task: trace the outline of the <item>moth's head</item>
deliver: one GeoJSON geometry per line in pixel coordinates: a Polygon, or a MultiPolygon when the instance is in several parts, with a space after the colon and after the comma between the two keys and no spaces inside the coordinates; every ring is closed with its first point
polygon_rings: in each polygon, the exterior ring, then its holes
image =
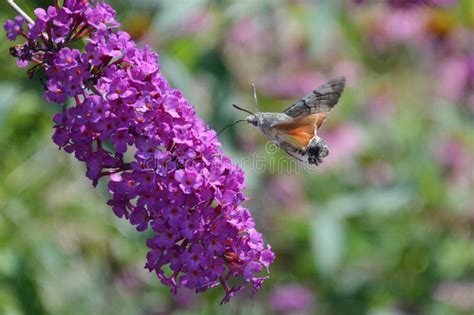
{"type": "Polygon", "coordinates": [[[259,118],[258,119],[259,114],[258,112],[256,113],[255,114],[248,110],[240,107],[234,104],[233,103],[233,107],[241,111],[251,114],[251,115],[246,117],[245,120],[246,121],[256,127],[258,126],[259,118]]]}
{"type": "Polygon", "coordinates": [[[245,120],[249,123],[255,126],[256,128],[258,125],[258,119],[256,115],[251,115],[245,118],[245,120]]]}
{"type": "Polygon", "coordinates": [[[308,162],[311,164],[318,165],[324,160],[322,159],[329,155],[329,151],[328,147],[323,139],[318,137],[315,137],[310,143],[307,149],[308,162]]]}
{"type": "Polygon", "coordinates": [[[329,149],[325,141],[321,138],[319,138],[317,142],[316,148],[317,147],[319,152],[318,153],[319,158],[323,158],[329,155],[329,149]]]}

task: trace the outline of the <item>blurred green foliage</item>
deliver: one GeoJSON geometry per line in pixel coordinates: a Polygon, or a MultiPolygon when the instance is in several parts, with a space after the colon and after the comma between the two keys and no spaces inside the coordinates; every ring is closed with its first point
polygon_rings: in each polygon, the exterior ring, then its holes
{"type": "MultiPolygon", "coordinates": [[[[7,52],[11,44],[0,31],[0,209],[0,314],[284,314],[270,302],[275,290],[291,283],[306,287],[314,297],[312,305],[296,313],[332,315],[344,314],[397,315],[405,314],[466,315],[474,313],[474,83],[474,50],[468,44],[474,28],[474,11],[471,0],[461,0],[455,7],[396,9],[379,2],[357,5],[351,1],[147,1],[111,1],[124,27],[141,44],[147,43],[159,51],[163,74],[186,95],[209,125],[217,130],[242,116],[230,108],[232,103],[251,105],[250,80],[257,84],[261,110],[278,112],[331,76],[347,75],[348,86],[321,133],[332,150],[328,160],[315,172],[296,167],[283,171],[277,166],[288,157],[281,153],[271,154],[265,151],[265,139],[249,126],[241,124],[221,135],[224,151],[245,169],[248,186],[248,204],[262,233],[278,255],[269,279],[256,295],[234,299],[229,305],[219,306],[220,288],[200,295],[184,291],[174,298],[154,276],[144,270],[146,238],[126,223],[116,218],[105,204],[108,193],[104,184],[94,189],[84,177],[84,167],[52,144],[51,116],[58,108],[43,101],[40,82],[28,79],[7,52]],[[265,172],[257,171],[248,158],[264,158],[265,172]]],[[[50,1],[17,1],[30,15],[35,7],[46,7],[50,1]]],[[[13,17],[14,13],[4,2],[0,3],[0,22],[13,17]]]]}

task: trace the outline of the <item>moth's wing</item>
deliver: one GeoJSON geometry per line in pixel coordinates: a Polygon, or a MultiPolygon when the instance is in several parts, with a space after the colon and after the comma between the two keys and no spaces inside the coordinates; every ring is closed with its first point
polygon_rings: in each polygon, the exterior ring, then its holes
{"type": "Polygon", "coordinates": [[[299,150],[306,148],[306,147],[316,134],[319,127],[326,118],[326,113],[318,113],[312,114],[304,117],[291,120],[293,121],[278,123],[273,126],[275,133],[279,138],[284,140],[296,149],[299,150]]]}
{"type": "Polygon", "coordinates": [[[338,101],[344,89],[346,80],[345,77],[338,77],[319,87],[292,105],[283,112],[290,117],[297,118],[302,117],[317,113],[324,113],[330,111],[332,108],[338,101]]]}

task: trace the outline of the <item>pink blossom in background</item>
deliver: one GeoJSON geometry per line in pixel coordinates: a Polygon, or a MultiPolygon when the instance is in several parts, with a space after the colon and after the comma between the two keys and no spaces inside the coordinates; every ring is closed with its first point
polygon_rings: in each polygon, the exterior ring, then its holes
{"type": "Polygon", "coordinates": [[[428,20],[428,15],[426,10],[416,8],[411,10],[382,7],[383,8],[375,7],[365,15],[361,19],[360,23],[364,26],[365,36],[377,54],[381,53],[397,45],[404,45],[411,49],[417,49],[424,46],[427,42],[426,31],[426,24],[428,20]]]}
{"type": "Polygon", "coordinates": [[[468,107],[473,114],[474,114],[474,50],[468,57],[467,64],[468,70],[467,89],[466,103],[467,109],[468,107]]]}
{"type": "Polygon", "coordinates": [[[357,86],[359,82],[358,82],[360,78],[363,74],[362,65],[356,61],[350,60],[342,60],[335,64],[333,68],[331,77],[346,76],[346,85],[349,89],[357,86]]]}
{"type": "Polygon", "coordinates": [[[438,69],[438,76],[439,80],[437,86],[437,90],[441,96],[452,102],[459,102],[464,96],[469,84],[468,80],[470,76],[469,69],[469,59],[461,55],[454,55],[456,56],[451,56],[442,61],[438,69]]]}
{"type": "Polygon", "coordinates": [[[383,32],[387,40],[392,43],[398,43],[419,44],[420,41],[423,41],[427,16],[426,15],[426,11],[420,10],[390,10],[383,19],[383,32]]]}
{"type": "Polygon", "coordinates": [[[474,181],[474,175],[473,171],[474,157],[469,152],[466,146],[464,145],[458,140],[454,138],[445,138],[433,144],[434,148],[434,155],[437,160],[445,169],[449,181],[465,186],[469,185],[469,181],[474,181]]]}
{"type": "Polygon", "coordinates": [[[330,153],[324,160],[324,164],[325,168],[337,167],[343,164],[348,163],[364,150],[365,146],[365,138],[366,138],[364,130],[360,127],[351,123],[345,123],[333,129],[329,130],[322,129],[319,135],[325,140],[329,147],[330,153]]]}
{"type": "Polygon", "coordinates": [[[266,35],[268,35],[264,28],[259,21],[255,18],[249,17],[236,22],[229,30],[226,39],[229,43],[229,47],[236,47],[243,46],[246,50],[250,50],[258,52],[263,50],[270,45],[270,38],[266,35]]]}
{"type": "Polygon", "coordinates": [[[176,31],[178,33],[173,36],[179,36],[183,34],[196,34],[203,31],[211,25],[214,21],[214,17],[211,12],[203,9],[199,9],[192,12],[184,20],[179,26],[176,31]]]}
{"type": "Polygon", "coordinates": [[[459,0],[432,0],[433,3],[440,6],[444,6],[448,7],[449,6],[453,6],[457,4],[459,0]]]}
{"type": "Polygon", "coordinates": [[[181,309],[185,308],[189,308],[196,304],[198,300],[198,297],[194,294],[193,290],[187,289],[183,289],[179,291],[178,290],[177,294],[172,297],[174,303],[181,309]]]}
{"type": "Polygon", "coordinates": [[[394,177],[395,173],[392,166],[388,163],[382,160],[377,160],[372,163],[366,168],[365,173],[367,178],[372,185],[380,186],[384,186],[390,184],[394,177]]]}
{"type": "MultiPolygon", "coordinates": [[[[435,6],[448,7],[457,4],[458,0],[387,0],[386,3],[392,7],[405,8],[410,8],[420,6],[435,6]]],[[[372,3],[380,2],[381,1],[352,0],[357,4],[372,3]]]]}
{"type": "Polygon", "coordinates": [[[369,117],[376,121],[384,121],[392,115],[395,109],[395,105],[394,105],[392,100],[393,98],[388,91],[381,91],[374,95],[372,100],[368,105],[368,113],[369,117]]]}
{"type": "Polygon", "coordinates": [[[468,109],[469,109],[472,114],[474,114],[474,92],[471,90],[468,95],[466,99],[466,105],[468,109]]]}
{"type": "MultiPolygon", "coordinates": [[[[304,187],[302,187],[302,183],[298,176],[291,174],[286,175],[284,174],[279,174],[270,177],[265,187],[265,198],[267,203],[271,203],[273,205],[272,209],[276,207],[286,209],[291,209],[293,215],[299,209],[303,208],[306,203],[304,196],[304,187]]],[[[291,168],[288,171],[293,172],[291,168]]],[[[289,156],[288,159],[292,159],[289,156]]]]}
{"type": "Polygon", "coordinates": [[[272,72],[260,79],[260,85],[263,92],[276,98],[293,99],[296,101],[300,98],[309,93],[320,85],[325,83],[327,81],[325,76],[319,72],[300,72],[290,73],[281,71],[279,72],[272,72]]]}
{"type": "Polygon", "coordinates": [[[309,312],[314,310],[315,304],[315,298],[311,290],[301,285],[297,284],[290,284],[281,286],[272,291],[269,298],[269,302],[271,307],[274,311],[280,312],[286,314],[286,313],[301,312],[309,312]]]}
{"type": "Polygon", "coordinates": [[[129,268],[124,268],[120,270],[115,276],[115,285],[117,289],[121,291],[125,294],[129,294],[129,292],[138,291],[144,288],[145,284],[144,280],[140,276],[140,270],[136,270],[136,268],[128,267],[129,268]]]}
{"type": "Polygon", "coordinates": [[[468,72],[467,70],[468,76],[468,86],[470,89],[474,89],[474,49],[473,47],[473,52],[472,50],[467,58],[467,66],[468,72]]]}
{"type": "Polygon", "coordinates": [[[433,294],[434,299],[450,305],[452,305],[466,312],[472,310],[474,307],[474,282],[444,282],[437,286],[433,294]]]}

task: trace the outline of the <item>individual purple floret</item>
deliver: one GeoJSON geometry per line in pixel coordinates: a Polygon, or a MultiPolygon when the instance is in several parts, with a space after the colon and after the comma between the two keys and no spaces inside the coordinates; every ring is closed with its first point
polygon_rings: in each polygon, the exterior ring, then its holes
{"type": "Polygon", "coordinates": [[[63,110],[54,116],[54,130],[53,141],[61,148],[86,164],[86,176],[92,180],[94,187],[103,178],[107,178],[111,198],[107,203],[118,217],[126,218],[140,231],[151,230],[153,235],[147,242],[148,249],[146,268],[153,273],[175,293],[182,286],[201,292],[220,284],[225,290],[224,303],[244,288],[243,283],[248,282],[256,291],[268,277],[259,276],[263,269],[267,270],[275,257],[269,245],[264,246],[262,235],[255,230],[255,224],[248,210],[240,205],[244,200],[244,173],[220,152],[216,133],[197,117],[193,108],[179,91],[172,88],[160,72],[159,57],[146,46],[142,49],[138,48],[127,33],[111,29],[119,26],[112,8],[103,2],[94,6],[86,1],[66,0],[64,5],[35,10],[36,20],[26,34],[23,30],[24,19],[18,17],[5,23],[8,38],[13,40],[20,34],[28,39],[23,45],[13,47],[10,52],[23,63],[32,62],[37,63],[28,73],[43,72],[46,77],[44,99],[61,104],[63,110]],[[86,38],[85,49],[70,48],[70,43],[86,38]],[[232,278],[244,279],[239,285],[231,287],[228,282],[232,278]]]}
{"type": "Polygon", "coordinates": [[[25,35],[23,29],[25,20],[22,16],[18,16],[13,19],[8,21],[4,24],[4,28],[7,34],[7,38],[12,41],[16,40],[17,37],[21,35],[25,35]]]}

